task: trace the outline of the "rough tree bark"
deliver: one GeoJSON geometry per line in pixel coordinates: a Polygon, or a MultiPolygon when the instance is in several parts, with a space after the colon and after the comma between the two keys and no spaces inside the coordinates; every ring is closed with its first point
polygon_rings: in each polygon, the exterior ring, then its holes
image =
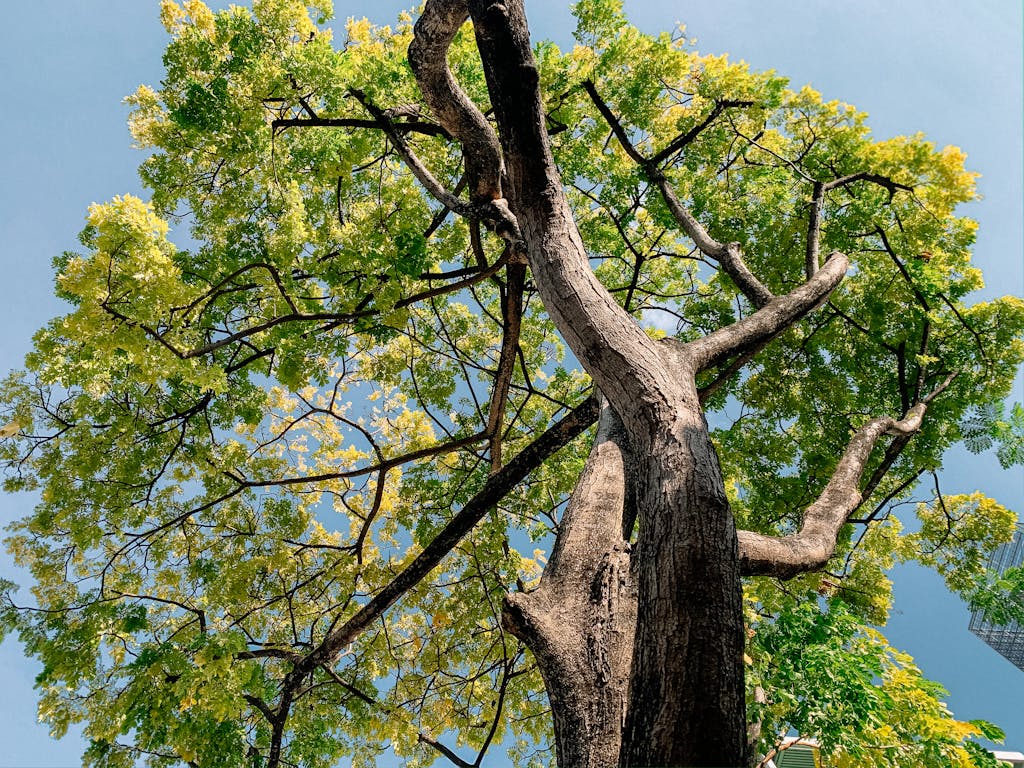
{"type": "MultiPolygon", "coordinates": [[[[543,675],[553,711],[558,762],[561,767],[638,766],[738,767],[749,764],[745,710],[741,577],[750,573],[787,577],[822,566],[834,550],[838,530],[860,502],[859,481],[874,445],[885,433],[907,437],[917,430],[930,396],[910,409],[903,419],[878,418],[857,431],[820,499],[807,510],[802,531],[781,539],[736,530],[696,384],[697,374],[714,366],[743,363],[780,333],[821,304],[840,283],[850,263],[836,252],[819,265],[817,231],[812,225],[806,283],[784,296],[774,296],[746,267],[739,244],[715,242],[680,202],[659,167],[670,151],[643,158],[591,82],[583,84],[620,143],[662,195],[680,227],[706,256],[717,261],[758,311],[693,343],[651,340],[595,278],[553,159],[522,0],[427,0],[408,56],[426,102],[443,127],[463,145],[471,203],[461,205],[442,189],[434,195],[464,215],[482,219],[508,240],[513,254],[526,259],[547,311],[606,401],[592,451],[565,514],[553,554],[536,591],[509,596],[503,622],[533,650],[543,675]],[[444,60],[451,40],[466,19],[472,19],[498,133],[459,88],[444,60]],[[634,518],[639,526],[635,546],[630,546],[634,518]]],[[[410,155],[407,160],[429,190],[438,184],[410,155]]],[[[673,153],[686,144],[685,135],[670,145],[673,153]]]]}
{"type": "Polygon", "coordinates": [[[560,524],[560,534],[538,587],[530,593],[514,593],[507,598],[502,623],[530,647],[542,672],[555,720],[557,764],[585,768],[617,765],[628,698],[628,684],[636,616],[635,580],[631,572],[627,531],[632,527],[631,504],[623,481],[628,448],[623,427],[609,406],[603,407],[593,448],[560,524]]]}
{"type": "Polygon", "coordinates": [[[741,765],[745,763],[745,716],[742,666],[743,632],[738,545],[717,462],[698,399],[693,365],[672,371],[667,357],[594,277],[551,154],[525,17],[521,3],[473,2],[469,3],[499,132],[507,174],[506,197],[519,225],[541,298],[563,335],[623,423],[631,445],[629,469],[637,480],[638,548],[632,563],[638,586],[637,617],[623,742],[619,760],[624,765],[741,765]]]}

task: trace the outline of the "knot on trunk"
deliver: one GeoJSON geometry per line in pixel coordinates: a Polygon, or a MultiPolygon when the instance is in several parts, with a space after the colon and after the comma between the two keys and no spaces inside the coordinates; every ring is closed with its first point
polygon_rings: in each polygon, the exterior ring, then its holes
{"type": "Polygon", "coordinates": [[[529,593],[518,592],[507,594],[503,601],[501,616],[501,624],[503,628],[515,637],[521,640],[532,650],[537,638],[545,634],[543,626],[546,622],[542,611],[538,610],[537,592],[529,593]]]}

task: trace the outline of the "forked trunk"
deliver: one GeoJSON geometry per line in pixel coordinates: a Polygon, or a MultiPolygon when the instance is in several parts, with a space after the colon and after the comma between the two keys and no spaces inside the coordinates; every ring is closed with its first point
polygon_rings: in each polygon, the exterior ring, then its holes
{"type": "MultiPolygon", "coordinates": [[[[551,561],[536,592],[509,597],[503,621],[533,650],[549,690],[560,768],[655,766],[663,768],[739,768],[747,764],[741,573],[785,578],[821,567],[834,552],[840,527],[861,502],[860,479],[875,443],[885,434],[896,435],[896,454],[918,429],[928,402],[946,388],[955,374],[905,412],[903,418],[876,417],[857,430],[821,496],[807,509],[800,530],[783,538],[736,530],[695,384],[697,374],[726,364],[728,375],[794,323],[821,305],[844,278],[850,259],[836,251],[819,264],[816,222],[812,222],[806,282],[777,297],[746,267],[739,244],[716,242],[680,201],[659,164],[686,143],[645,158],[593,82],[583,84],[621,148],[661,194],[674,219],[706,258],[716,261],[757,311],[693,341],[652,340],[595,276],[551,151],[537,62],[533,59],[523,0],[427,0],[408,56],[428,106],[465,149],[472,205],[467,206],[448,192],[406,151],[417,178],[449,208],[487,221],[506,241],[511,260],[527,263],[545,310],[609,404],[595,446],[566,513],[551,561]],[[497,130],[462,91],[447,68],[445,53],[467,16],[472,20],[497,130]],[[636,548],[628,546],[634,520],[639,523],[636,548]]],[[[857,173],[834,184],[862,178],[857,173]]]]}
{"type": "Polygon", "coordinates": [[[554,552],[537,591],[509,596],[503,623],[532,649],[545,681],[554,720],[557,760],[560,768],[610,768],[614,766],[672,766],[734,768],[746,765],[742,611],[736,538],[715,455],[700,410],[682,416],[648,440],[628,440],[616,416],[605,406],[593,450],[565,513],[554,552]],[[634,511],[639,511],[640,538],[633,556],[625,539],[632,527],[634,511]],[[637,478],[636,507],[627,489],[626,477],[637,478]]]}
{"type": "Polygon", "coordinates": [[[639,766],[740,768],[745,762],[742,608],[737,536],[694,383],[698,359],[688,350],[677,356],[650,338],[595,277],[553,159],[522,0],[431,0],[418,22],[409,58],[428,104],[462,145],[496,151],[494,133],[453,81],[442,56],[468,13],[472,20],[497,127],[503,170],[490,163],[485,174],[466,163],[477,198],[518,257],[524,254],[541,298],[554,323],[619,418],[605,414],[595,446],[565,516],[552,559],[536,592],[509,598],[504,621],[533,650],[545,679],[554,716],[560,768],[639,766]],[[626,477],[635,477],[639,552],[628,552],[633,515],[625,500],[626,477]]]}

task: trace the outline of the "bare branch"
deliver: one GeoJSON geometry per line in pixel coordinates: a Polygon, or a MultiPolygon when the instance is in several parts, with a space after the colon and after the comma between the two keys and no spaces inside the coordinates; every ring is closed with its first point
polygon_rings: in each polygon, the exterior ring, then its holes
{"type": "Polygon", "coordinates": [[[525,263],[518,262],[507,265],[507,283],[504,290],[503,313],[503,334],[497,371],[494,380],[486,430],[489,436],[490,448],[491,472],[495,473],[500,469],[502,461],[502,438],[508,392],[514,370],[519,342],[523,308],[523,297],[527,269],[525,263]]]}
{"type": "MultiPolygon", "coordinates": [[[[440,210],[435,214],[426,230],[424,231],[423,235],[425,239],[429,239],[443,223],[451,211],[446,207],[440,210]]],[[[465,188],[467,183],[467,178],[464,172],[458,180],[455,186],[451,191],[452,195],[458,198],[461,193],[465,188]]]]}
{"type": "Polygon", "coordinates": [[[897,190],[913,191],[912,187],[895,182],[887,177],[882,175],[865,172],[859,172],[841,177],[828,182],[814,181],[808,225],[805,272],[808,278],[812,277],[817,271],[819,267],[818,261],[820,244],[820,218],[826,192],[852,184],[859,181],[867,181],[886,188],[889,192],[891,200],[897,190]]]}
{"type": "Polygon", "coordinates": [[[430,543],[389,583],[347,621],[327,634],[323,641],[295,667],[295,674],[304,674],[323,664],[329,664],[340,652],[409,590],[419,583],[488,512],[498,501],[550,456],[581,433],[596,420],[598,411],[596,399],[590,398],[567,414],[487,480],[483,488],[459,510],[430,543]]]}
{"type": "Polygon", "coordinates": [[[461,758],[452,750],[426,733],[421,732],[418,737],[419,741],[432,747],[454,764],[460,768],[475,768],[475,765],[461,758]]]}
{"type": "Polygon", "coordinates": [[[267,720],[273,724],[276,713],[261,699],[255,696],[248,694],[244,694],[243,697],[246,701],[260,711],[267,720]]]}
{"type": "Polygon", "coordinates": [[[432,196],[450,210],[465,216],[472,216],[471,207],[461,201],[441,184],[418,158],[401,136],[396,126],[383,110],[373,104],[363,91],[354,88],[349,91],[376,119],[382,125],[385,132],[417,179],[432,196]]]}
{"type": "Polygon", "coordinates": [[[681,203],[664,175],[657,173],[652,180],[659,187],[668,208],[677,222],[705,255],[719,262],[723,269],[730,277],[739,290],[748,298],[755,307],[761,308],[773,299],[774,295],[756,278],[746,265],[738,243],[723,244],[713,239],[702,226],[681,203]]]}
{"type": "Polygon", "coordinates": [[[842,280],[849,265],[849,259],[842,253],[833,252],[815,276],[788,294],[773,299],[752,315],[711,333],[704,337],[685,344],[672,340],[663,340],[666,349],[676,348],[680,353],[690,356],[699,371],[718,364],[735,355],[741,355],[773,338],[825,301],[842,280]]]}
{"type": "MultiPolygon", "coordinates": [[[[385,130],[388,126],[377,120],[372,120],[352,118],[310,118],[282,118],[273,120],[271,124],[272,130],[283,130],[293,127],[303,128],[314,127],[367,128],[385,130]]],[[[448,131],[441,126],[427,121],[410,121],[406,122],[392,122],[390,128],[402,133],[412,132],[441,137],[450,138],[448,131]]]]}
{"type": "Polygon", "coordinates": [[[749,100],[723,100],[717,101],[714,108],[703,121],[673,141],[649,160],[652,165],[658,165],[686,146],[691,143],[727,109],[732,108],[753,106],[754,102],[749,100]]]}
{"type": "Polygon", "coordinates": [[[749,270],[742,258],[740,246],[734,243],[724,244],[714,239],[679,200],[658,164],[690,143],[728,107],[747,106],[751,102],[739,101],[724,101],[717,103],[715,108],[703,122],[678,138],[651,159],[644,158],[631,143],[625,130],[615,115],[599,94],[591,81],[585,81],[583,86],[602,115],[628,156],[640,165],[648,179],[658,187],[669,210],[677,222],[702,253],[719,262],[743,294],[757,307],[762,307],[773,298],[772,294],[749,270]]]}
{"type": "Polygon", "coordinates": [[[825,185],[821,182],[814,182],[808,225],[808,230],[806,247],[805,270],[806,277],[810,279],[816,274],[819,268],[820,228],[820,221],[821,209],[823,202],[825,185]]]}
{"type": "Polygon", "coordinates": [[[593,82],[588,80],[583,82],[583,86],[616,137],[626,154],[645,170],[649,164],[648,159],[641,155],[629,139],[627,134],[617,117],[599,95],[593,82]]]}
{"type": "Polygon", "coordinates": [[[838,531],[863,500],[859,485],[865,466],[876,443],[884,435],[894,435],[897,440],[911,436],[919,430],[927,406],[923,402],[914,406],[902,420],[884,417],[871,420],[855,433],[821,495],[805,512],[801,528],[797,533],[781,537],[774,537],[748,531],[739,531],[740,561],[744,575],[769,575],[785,579],[801,573],[821,568],[834,553],[838,531]]]}
{"type": "Polygon", "coordinates": [[[403,464],[459,450],[479,442],[487,436],[485,432],[475,434],[427,447],[380,461],[372,465],[344,471],[323,473],[314,475],[302,475],[266,480],[250,480],[238,478],[238,482],[244,487],[251,488],[277,487],[322,482],[340,479],[349,479],[370,474],[382,473],[403,464]]]}
{"type": "Polygon", "coordinates": [[[530,46],[524,10],[520,3],[474,0],[469,4],[495,116],[499,126],[506,171],[507,198],[518,224],[529,243],[528,258],[540,298],[571,349],[624,419],[628,420],[655,397],[656,381],[670,379],[656,346],[594,275],[553,157],[545,125],[545,111],[540,92],[540,74],[530,46]]]}
{"type": "Polygon", "coordinates": [[[563,514],[558,535],[543,574],[538,590],[576,589],[578,584],[589,584],[605,552],[613,546],[623,544],[633,527],[632,510],[627,509],[625,484],[628,440],[620,420],[607,402],[603,402],[592,448],[563,514]]]}
{"type": "Polygon", "coordinates": [[[913,187],[896,182],[885,176],[866,172],[859,172],[848,175],[823,184],[823,190],[827,191],[851,184],[857,181],[867,181],[876,184],[885,188],[890,192],[890,200],[897,190],[913,192],[913,187]]]}

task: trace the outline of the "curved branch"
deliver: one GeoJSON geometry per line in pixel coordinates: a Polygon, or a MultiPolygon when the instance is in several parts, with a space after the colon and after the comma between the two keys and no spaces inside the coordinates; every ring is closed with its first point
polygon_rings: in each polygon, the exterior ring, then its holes
{"type": "Polygon", "coordinates": [[[913,407],[901,421],[886,416],[871,420],[855,433],[834,472],[818,499],[806,510],[801,528],[797,533],[779,538],[742,530],[738,532],[741,568],[744,575],[768,575],[786,579],[801,573],[821,568],[834,553],[838,533],[852,512],[857,509],[863,499],[859,484],[867,462],[876,443],[884,434],[894,435],[899,439],[908,438],[919,430],[927,405],[922,402],[913,407]]]}
{"type": "Polygon", "coordinates": [[[883,187],[889,191],[890,203],[897,190],[914,192],[912,187],[895,182],[885,176],[864,172],[859,172],[841,177],[828,182],[814,181],[809,215],[805,262],[805,273],[808,278],[812,277],[817,271],[819,267],[818,261],[820,245],[821,223],[821,210],[826,192],[852,184],[858,181],[866,181],[883,187]]]}
{"type": "Polygon", "coordinates": [[[426,3],[421,15],[414,27],[414,36],[408,50],[408,60],[426,102],[444,128],[462,143],[472,202],[479,203],[501,198],[501,182],[502,164],[500,147],[496,134],[481,112],[457,84],[447,64],[447,52],[455,36],[470,15],[467,0],[449,0],[445,3],[434,0],[426,3]]]}
{"type": "Polygon", "coordinates": [[[891,200],[897,190],[913,192],[914,188],[910,186],[896,182],[886,176],[862,171],[844,176],[823,184],[824,191],[828,191],[848,185],[861,180],[870,182],[883,187],[889,191],[891,200]]]}
{"type": "Polygon", "coordinates": [[[270,724],[273,724],[276,716],[275,711],[261,699],[255,696],[248,694],[243,694],[243,699],[259,711],[270,724]]]}

